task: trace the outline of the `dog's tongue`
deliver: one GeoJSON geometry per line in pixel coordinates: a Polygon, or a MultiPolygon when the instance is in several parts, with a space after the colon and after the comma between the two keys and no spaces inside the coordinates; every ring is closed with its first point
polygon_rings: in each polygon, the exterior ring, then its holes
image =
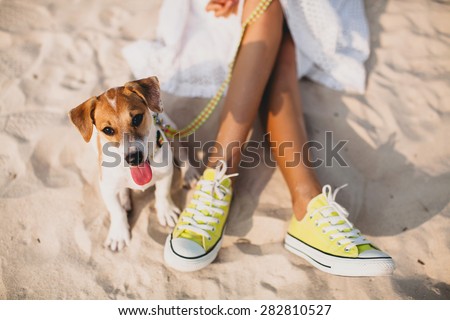
{"type": "Polygon", "coordinates": [[[150,166],[148,162],[146,160],[144,163],[139,165],[140,166],[134,166],[130,167],[131,175],[136,184],[140,185],[144,185],[150,182],[152,178],[152,171],[150,166]]]}

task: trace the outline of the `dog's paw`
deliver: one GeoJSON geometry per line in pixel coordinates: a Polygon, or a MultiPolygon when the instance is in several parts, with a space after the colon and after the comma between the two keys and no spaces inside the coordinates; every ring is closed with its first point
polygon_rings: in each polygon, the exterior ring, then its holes
{"type": "Polygon", "coordinates": [[[180,214],[180,209],[176,206],[170,201],[166,201],[155,204],[155,208],[157,213],[157,217],[159,222],[162,226],[165,226],[174,227],[178,219],[178,215],[180,214]]]}
{"type": "Polygon", "coordinates": [[[104,246],[109,248],[113,251],[119,251],[130,244],[130,234],[129,227],[126,225],[111,225],[107,238],[104,243],[104,246]]]}

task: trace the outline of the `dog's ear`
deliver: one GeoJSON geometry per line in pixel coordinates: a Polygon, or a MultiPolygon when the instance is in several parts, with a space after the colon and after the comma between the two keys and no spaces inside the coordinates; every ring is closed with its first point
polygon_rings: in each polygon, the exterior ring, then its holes
{"type": "Polygon", "coordinates": [[[124,86],[126,89],[136,94],[140,98],[141,98],[151,111],[158,113],[163,112],[162,102],[160,96],[160,87],[158,78],[155,76],[151,77],[126,83],[124,86]]]}
{"type": "Polygon", "coordinates": [[[86,142],[90,141],[93,132],[94,118],[94,112],[97,100],[97,97],[92,97],[69,112],[69,117],[74,125],[77,127],[82,136],[86,142]]]}

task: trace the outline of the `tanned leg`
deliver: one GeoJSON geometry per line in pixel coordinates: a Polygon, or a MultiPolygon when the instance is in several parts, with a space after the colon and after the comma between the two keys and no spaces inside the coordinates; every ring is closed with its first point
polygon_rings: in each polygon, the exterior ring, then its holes
{"type": "MultiPolygon", "coordinates": [[[[240,148],[231,146],[241,146],[246,140],[257,114],[265,88],[272,72],[282,38],[283,28],[283,15],[281,6],[278,0],[274,0],[265,13],[258,18],[256,22],[249,26],[244,37],[232,74],[232,80],[229,86],[227,95],[224,102],[220,125],[216,140],[216,151],[209,156],[209,165],[214,166],[215,162],[220,159],[226,160],[228,165],[228,173],[233,173],[237,171],[240,159],[240,148]]],[[[260,1],[258,0],[246,0],[243,13],[243,22],[247,18],[260,1]]]]}
{"type": "MultiPolygon", "coordinates": [[[[300,94],[297,81],[295,55],[295,46],[287,30],[283,31],[283,15],[281,6],[278,1],[274,0],[265,13],[252,25],[248,29],[245,36],[234,67],[232,78],[223,107],[221,122],[216,140],[216,151],[209,158],[210,167],[219,159],[226,159],[229,168],[228,173],[233,173],[237,171],[240,158],[240,149],[232,146],[241,146],[246,140],[249,132],[257,114],[264,92],[267,86],[266,94],[269,111],[267,126],[272,142],[279,144],[286,141],[292,141],[292,148],[285,148],[283,153],[276,149],[274,153],[278,164],[286,180],[292,196],[294,212],[299,220],[304,215],[306,206],[310,199],[320,192],[320,186],[312,170],[308,168],[301,163],[293,168],[285,164],[293,161],[296,153],[301,154],[302,148],[307,138],[302,116],[300,94]]],[[[247,0],[244,7],[243,20],[250,14],[259,2],[259,0],[247,0]]]]}
{"type": "Polygon", "coordinates": [[[310,200],[321,192],[321,187],[312,168],[307,166],[307,154],[303,154],[302,149],[307,140],[299,89],[298,85],[296,67],[295,46],[289,31],[286,26],[283,36],[281,45],[265,95],[266,99],[265,104],[268,110],[267,121],[267,130],[269,134],[272,150],[278,165],[287,183],[292,198],[294,214],[299,221],[306,214],[306,207],[310,200]]]}

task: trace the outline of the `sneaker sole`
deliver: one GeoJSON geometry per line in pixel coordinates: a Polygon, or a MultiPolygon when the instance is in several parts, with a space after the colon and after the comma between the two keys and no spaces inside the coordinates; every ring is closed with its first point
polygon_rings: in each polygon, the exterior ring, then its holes
{"type": "Polygon", "coordinates": [[[222,245],[223,236],[211,251],[197,258],[185,258],[175,253],[172,248],[171,243],[171,235],[169,234],[166,240],[164,251],[164,259],[166,264],[170,267],[178,271],[187,272],[191,272],[199,270],[206,267],[214,261],[222,245]]]}
{"type": "Polygon", "coordinates": [[[303,258],[318,269],[327,273],[343,276],[387,276],[392,275],[395,268],[395,264],[391,258],[344,258],[338,257],[324,253],[312,247],[307,245],[289,234],[287,234],[285,238],[285,248],[289,251],[303,258]]]}

